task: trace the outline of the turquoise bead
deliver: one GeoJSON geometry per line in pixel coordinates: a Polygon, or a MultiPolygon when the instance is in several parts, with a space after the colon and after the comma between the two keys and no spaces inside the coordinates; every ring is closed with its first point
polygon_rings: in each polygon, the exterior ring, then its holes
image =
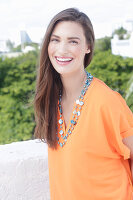
{"type": "Polygon", "coordinates": [[[80,111],[78,111],[77,114],[77,116],[80,116],[80,111]]]}
{"type": "Polygon", "coordinates": [[[61,136],[63,134],[63,130],[60,130],[59,134],[60,132],[61,136]]]}
{"type": "Polygon", "coordinates": [[[81,92],[83,96],[85,95],[85,91],[84,88],[81,92]]]}
{"type": "Polygon", "coordinates": [[[63,145],[61,142],[60,144],[61,148],[63,145]]]}
{"type": "Polygon", "coordinates": [[[63,120],[61,119],[59,119],[59,124],[62,124],[63,122],[63,120]]]}
{"type": "Polygon", "coordinates": [[[84,104],[83,101],[80,101],[79,104],[80,105],[82,106],[84,104]]]}
{"type": "Polygon", "coordinates": [[[76,121],[72,120],[71,119],[71,123],[75,125],[76,123],[76,121]]]}

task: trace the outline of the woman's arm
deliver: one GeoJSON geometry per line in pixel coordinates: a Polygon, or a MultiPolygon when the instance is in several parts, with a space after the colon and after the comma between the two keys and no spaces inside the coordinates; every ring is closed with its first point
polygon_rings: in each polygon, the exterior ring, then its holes
{"type": "Polygon", "coordinates": [[[130,137],[127,137],[123,139],[123,143],[130,149],[130,158],[131,162],[129,163],[131,163],[131,167],[132,179],[133,181],[133,136],[128,136],[130,137]]]}

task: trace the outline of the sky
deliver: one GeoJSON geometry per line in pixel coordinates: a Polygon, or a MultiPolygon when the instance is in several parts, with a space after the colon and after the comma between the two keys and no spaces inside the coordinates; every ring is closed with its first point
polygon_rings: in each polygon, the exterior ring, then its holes
{"type": "Polygon", "coordinates": [[[0,40],[5,40],[9,39],[17,45],[20,44],[20,30],[26,30],[30,37],[33,42],[41,42],[45,33],[47,27],[49,23],[52,18],[56,14],[62,10],[67,8],[74,7],[78,8],[81,11],[86,13],[91,20],[93,25],[96,38],[100,38],[106,36],[111,36],[113,30],[121,26],[125,26],[125,28],[131,30],[132,26],[127,20],[133,20],[133,0],[74,0],[18,0],[0,0],[0,40]]]}

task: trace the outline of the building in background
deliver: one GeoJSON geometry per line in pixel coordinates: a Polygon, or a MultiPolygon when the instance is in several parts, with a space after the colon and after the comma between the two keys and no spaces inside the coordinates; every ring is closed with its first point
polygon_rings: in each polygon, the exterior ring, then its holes
{"type": "Polygon", "coordinates": [[[129,57],[133,58],[133,19],[127,19],[125,23],[126,26],[129,22],[131,26],[129,27],[131,27],[129,31],[128,29],[129,36],[130,35],[129,39],[119,39],[118,35],[115,34],[113,38],[112,40],[111,38],[111,46],[112,54],[117,55],[119,55],[125,57],[129,57]]]}
{"type": "MultiPolygon", "coordinates": [[[[16,57],[24,53],[26,53],[30,51],[34,51],[35,49],[36,48],[32,46],[33,43],[36,44],[32,41],[31,39],[27,32],[23,30],[24,31],[20,31],[20,39],[21,43],[20,46],[19,51],[16,51],[15,49],[15,52],[13,47],[13,49],[9,49],[7,45],[7,41],[8,41],[12,42],[10,40],[6,39],[0,40],[0,56],[5,57],[16,57]]],[[[37,44],[36,45],[40,46],[38,45],[40,44],[37,44]]]]}
{"type": "Polygon", "coordinates": [[[31,39],[26,31],[22,30],[21,32],[20,30],[21,44],[21,50],[23,51],[25,47],[25,44],[28,44],[26,45],[31,44],[32,44],[32,40],[31,39]]]}
{"type": "Polygon", "coordinates": [[[133,58],[133,33],[132,31],[130,38],[128,39],[119,40],[117,35],[114,35],[113,39],[111,39],[111,46],[112,54],[117,55],[119,55],[125,57],[129,57],[133,58]]]}

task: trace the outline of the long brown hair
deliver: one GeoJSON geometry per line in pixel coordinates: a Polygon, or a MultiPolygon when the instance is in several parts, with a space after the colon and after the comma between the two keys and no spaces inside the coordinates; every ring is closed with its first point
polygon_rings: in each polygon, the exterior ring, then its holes
{"type": "Polygon", "coordinates": [[[86,40],[87,44],[89,44],[90,48],[90,53],[85,55],[84,62],[84,67],[86,68],[90,63],[93,55],[94,49],[94,43],[95,39],[94,34],[93,27],[91,22],[87,15],[77,9],[73,8],[69,8],[62,11],[55,16],[54,17],[51,21],[47,29],[43,40],[41,49],[40,54],[40,60],[37,78],[36,91],[36,92],[34,100],[34,104],[36,124],[34,135],[35,137],[41,139],[41,141],[46,142],[51,148],[56,149],[57,147],[56,133],[58,128],[57,127],[57,107],[59,95],[59,90],[63,88],[59,73],[54,69],[50,61],[48,54],[48,47],[51,35],[54,29],[57,24],[58,23],[62,21],[73,21],[80,24],[82,26],[86,40]]]}

